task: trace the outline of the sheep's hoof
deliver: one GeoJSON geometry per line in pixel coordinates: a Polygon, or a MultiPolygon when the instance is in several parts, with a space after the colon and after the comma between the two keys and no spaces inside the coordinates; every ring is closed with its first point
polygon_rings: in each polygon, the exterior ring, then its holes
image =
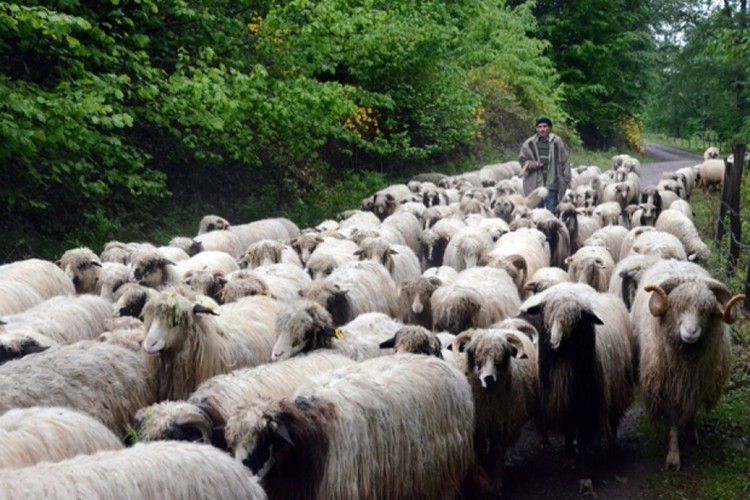
{"type": "Polygon", "coordinates": [[[579,479],[579,495],[584,498],[590,498],[588,499],[598,498],[597,494],[593,491],[593,484],[591,479],[579,479]]]}
{"type": "Polygon", "coordinates": [[[668,453],[666,460],[665,467],[666,471],[672,469],[679,472],[681,465],[680,460],[680,456],[679,452],[672,451],[668,453]]]}

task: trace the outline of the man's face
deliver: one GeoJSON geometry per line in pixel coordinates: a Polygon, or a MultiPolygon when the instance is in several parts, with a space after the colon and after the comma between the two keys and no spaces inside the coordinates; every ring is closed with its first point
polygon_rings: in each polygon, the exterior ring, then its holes
{"type": "Polygon", "coordinates": [[[536,130],[537,134],[541,137],[548,137],[548,136],[550,132],[550,128],[548,124],[544,123],[541,123],[536,126],[536,130]]]}

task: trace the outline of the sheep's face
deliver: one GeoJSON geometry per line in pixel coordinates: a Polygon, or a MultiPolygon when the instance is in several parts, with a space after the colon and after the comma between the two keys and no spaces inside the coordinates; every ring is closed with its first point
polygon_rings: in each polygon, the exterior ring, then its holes
{"type": "Polygon", "coordinates": [[[96,285],[99,280],[102,267],[100,260],[92,251],[85,247],[73,249],[66,251],[57,263],[59,267],[63,270],[73,283],[77,294],[95,292],[96,285]]]}
{"type": "Polygon", "coordinates": [[[542,321],[542,331],[540,331],[540,345],[546,345],[555,352],[579,330],[579,325],[584,322],[594,325],[600,325],[604,322],[593,313],[583,299],[577,297],[575,290],[571,288],[571,293],[554,293],[556,286],[545,292],[547,300],[543,300],[528,307],[524,312],[533,316],[541,315],[542,321]]]}
{"type": "Polygon", "coordinates": [[[185,341],[189,328],[193,324],[195,311],[201,311],[205,309],[193,304],[185,297],[175,292],[165,292],[147,302],[144,308],[144,323],[147,333],[142,345],[145,352],[156,353],[179,349],[185,341]]]}
{"type": "Polygon", "coordinates": [[[133,426],[142,441],[169,440],[211,443],[212,425],[205,413],[196,406],[186,402],[175,402],[169,401],[142,408],[135,415],[133,426]]]}
{"type": "Polygon", "coordinates": [[[277,435],[284,432],[275,419],[267,410],[264,404],[244,407],[228,420],[225,431],[225,435],[228,446],[233,452],[236,461],[241,463],[261,479],[267,475],[274,463],[273,454],[273,448],[278,439],[277,435]]]}
{"type": "Polygon", "coordinates": [[[439,339],[436,334],[423,327],[414,325],[409,325],[399,329],[396,333],[394,337],[380,344],[380,348],[394,348],[396,353],[405,353],[420,354],[442,358],[442,347],[439,339]]]}
{"type": "Polygon", "coordinates": [[[704,333],[711,324],[718,324],[721,320],[723,312],[723,305],[719,298],[725,302],[728,298],[728,293],[721,289],[713,290],[700,281],[684,281],[675,286],[675,280],[662,283],[661,287],[666,293],[667,301],[663,303],[663,298],[659,293],[654,293],[649,304],[652,314],[661,308],[660,322],[663,328],[673,325],[676,336],[675,341],[680,348],[698,344],[702,338],[704,333]]]}
{"type": "Polygon", "coordinates": [[[307,300],[303,306],[293,305],[291,309],[281,314],[277,320],[277,330],[280,334],[272,350],[271,358],[272,362],[288,359],[302,352],[307,352],[318,347],[330,347],[331,340],[334,335],[333,320],[329,312],[319,304],[307,300]]]}
{"type": "Polygon", "coordinates": [[[491,331],[480,331],[473,335],[466,349],[469,376],[477,379],[483,389],[491,390],[500,381],[505,379],[504,375],[507,371],[510,363],[510,358],[517,354],[516,348],[500,335],[491,331]]]}

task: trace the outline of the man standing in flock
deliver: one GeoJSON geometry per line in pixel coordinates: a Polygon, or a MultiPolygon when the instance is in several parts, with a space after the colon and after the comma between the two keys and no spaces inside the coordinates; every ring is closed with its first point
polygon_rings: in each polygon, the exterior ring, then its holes
{"type": "Polygon", "coordinates": [[[520,151],[519,160],[523,168],[522,171],[524,194],[528,196],[534,189],[545,186],[548,190],[548,195],[544,201],[544,207],[554,213],[558,203],[570,185],[571,175],[568,151],[560,137],[551,132],[552,122],[549,117],[540,117],[536,122],[536,134],[524,141],[520,151]]]}

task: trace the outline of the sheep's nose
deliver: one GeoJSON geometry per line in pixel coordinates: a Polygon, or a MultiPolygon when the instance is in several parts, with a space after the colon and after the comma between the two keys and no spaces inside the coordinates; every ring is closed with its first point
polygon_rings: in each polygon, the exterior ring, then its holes
{"type": "Polygon", "coordinates": [[[482,384],[483,388],[488,389],[492,389],[495,383],[495,378],[491,375],[486,375],[482,380],[482,384]]]}

